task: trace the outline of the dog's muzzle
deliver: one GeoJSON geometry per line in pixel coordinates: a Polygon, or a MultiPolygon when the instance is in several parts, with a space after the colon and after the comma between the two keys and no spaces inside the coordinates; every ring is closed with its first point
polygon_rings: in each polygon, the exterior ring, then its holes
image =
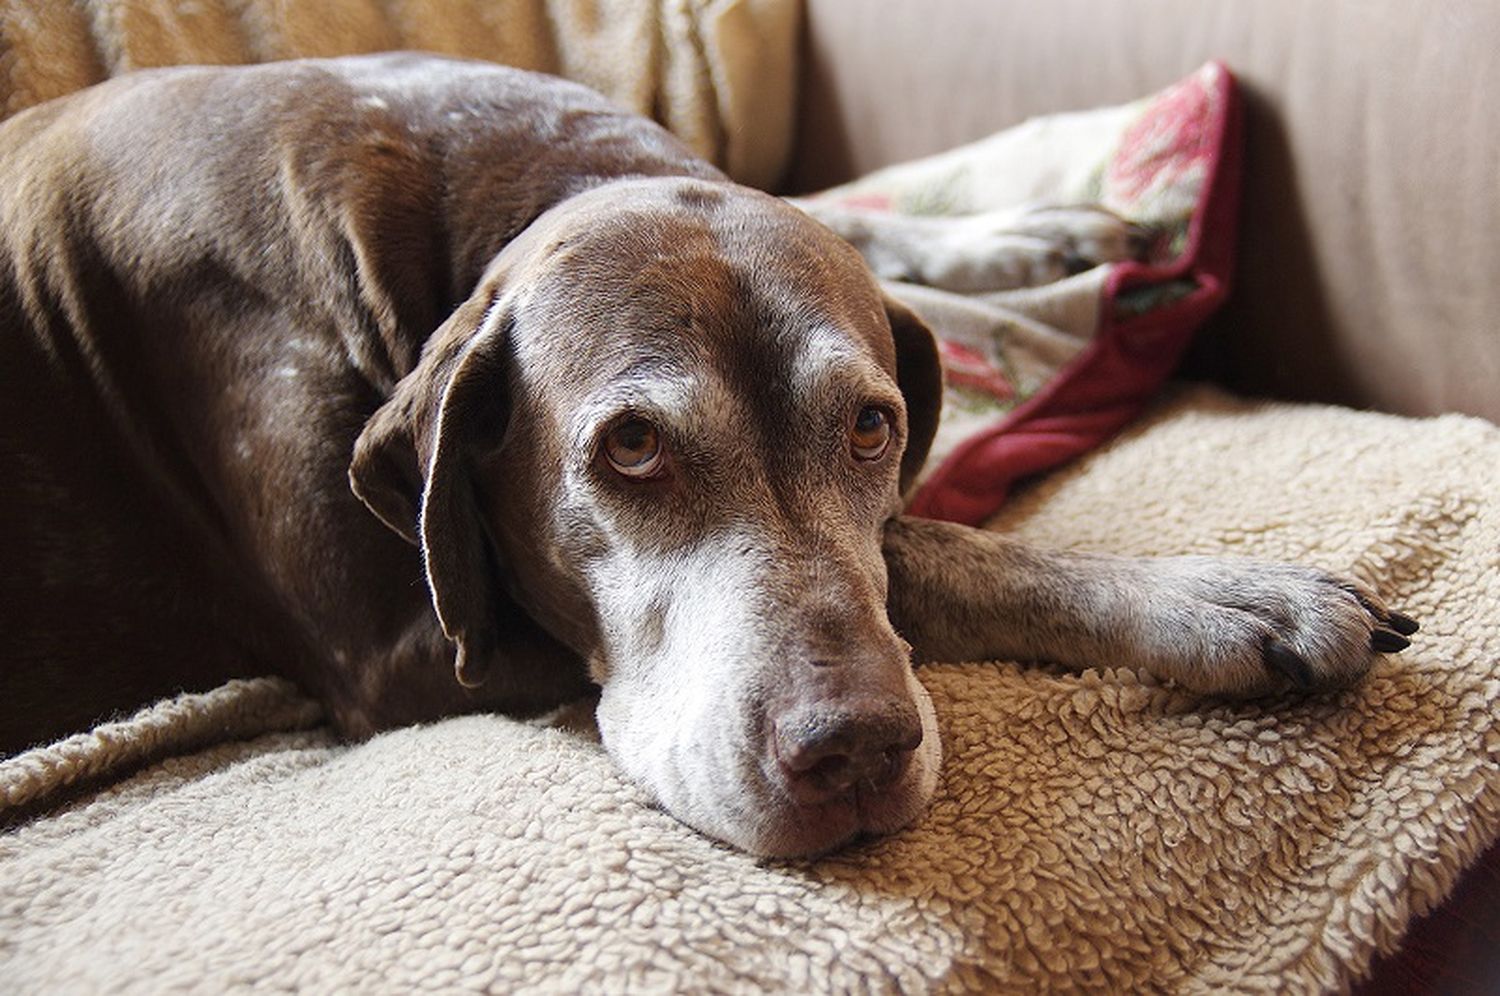
{"type": "Polygon", "coordinates": [[[789,797],[801,805],[815,805],[856,794],[881,793],[897,782],[905,773],[924,736],[917,708],[908,698],[874,695],[854,695],[837,700],[795,704],[772,717],[770,743],[779,776],[789,797]]]}

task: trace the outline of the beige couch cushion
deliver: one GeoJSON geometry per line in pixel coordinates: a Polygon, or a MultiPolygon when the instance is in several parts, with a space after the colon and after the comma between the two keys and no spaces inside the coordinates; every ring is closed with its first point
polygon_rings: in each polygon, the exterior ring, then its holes
{"type": "Polygon", "coordinates": [[[408,48],[490,61],[577,79],[636,112],[655,116],[698,152],[743,182],[766,186],[784,171],[791,135],[797,0],[716,0],[712,3],[665,0],[325,0],[315,3],[255,0],[0,0],[0,118],[129,70],[194,63],[237,64],[408,48]]]}
{"type": "Polygon", "coordinates": [[[965,142],[1040,113],[1112,103],[1154,91],[1210,58],[1223,58],[1246,83],[1249,127],[1241,260],[1235,298],[1210,331],[1222,378],[1239,389],[1418,413],[1457,409],[1500,420],[1500,284],[1495,275],[1500,226],[1500,119],[1492,105],[1499,90],[1500,5],[1460,0],[1374,5],[1353,0],[1203,3],[1198,0],[1053,0],[958,0],[880,5],[808,0],[803,109],[793,187],[813,190],[877,167],[965,142]]]}
{"type": "MultiPolygon", "coordinates": [[[[1500,429],[1457,416],[1426,423],[1340,410],[1243,404],[1202,388],[1167,403],[1125,435],[1018,497],[998,523],[1028,541],[1137,553],[1232,553],[1296,559],[1356,574],[1423,622],[1412,646],[1350,691],[1270,703],[1208,702],[1106,667],[1080,676],[1008,663],[935,665],[918,671],[937,706],[946,759],[931,811],[910,831],[815,862],[763,863],[709,842],[651,806],[587,736],[479,715],[393,732],[356,746],[336,743],[324,730],[279,733],[170,759],[117,786],[0,836],[0,975],[11,992],[303,989],[317,992],[443,990],[574,992],[1137,991],[1203,992],[1337,989],[1447,892],[1458,872],[1500,831],[1500,625],[1491,608],[1500,600],[1500,503],[1486,468],[1500,461],[1500,429]],[[1404,453],[1409,474],[1391,477],[1392,453],[1404,453]]],[[[218,720],[236,737],[255,728],[305,728],[313,716],[282,684],[254,683],[162,707],[128,722],[0,763],[0,821],[84,778],[202,742],[218,720]]]]}

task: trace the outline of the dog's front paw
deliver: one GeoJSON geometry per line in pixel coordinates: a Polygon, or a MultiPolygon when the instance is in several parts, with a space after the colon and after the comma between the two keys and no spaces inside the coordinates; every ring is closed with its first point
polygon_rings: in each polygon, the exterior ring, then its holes
{"type": "Polygon", "coordinates": [[[1146,612],[1136,619],[1144,669],[1196,691],[1210,694],[1255,695],[1295,689],[1308,690],[1347,686],[1365,676],[1376,655],[1404,650],[1418,626],[1414,620],[1387,607],[1363,584],[1315,569],[1293,565],[1184,556],[1156,561],[1147,582],[1146,612]]]}

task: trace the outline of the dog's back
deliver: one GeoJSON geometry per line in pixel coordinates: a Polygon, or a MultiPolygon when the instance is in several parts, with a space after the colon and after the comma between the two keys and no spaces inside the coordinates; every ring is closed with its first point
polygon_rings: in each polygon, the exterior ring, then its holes
{"type": "MultiPolygon", "coordinates": [[[[451,652],[433,621],[417,554],[370,515],[349,491],[346,466],[359,427],[416,361],[426,338],[468,294],[493,254],[544,209],[574,191],[619,174],[709,172],[665,134],[576,85],[492,66],[397,55],[226,70],[198,68],[136,74],[34,109],[0,126],[0,587],[1,752],[86,726],[113,708],[243,673],[290,672],[333,703],[389,678],[368,661],[387,658],[392,673],[451,652]]],[[[451,697],[451,672],[433,666],[431,694],[451,697]]],[[[411,709],[422,714],[422,681],[415,683],[411,709]]]]}

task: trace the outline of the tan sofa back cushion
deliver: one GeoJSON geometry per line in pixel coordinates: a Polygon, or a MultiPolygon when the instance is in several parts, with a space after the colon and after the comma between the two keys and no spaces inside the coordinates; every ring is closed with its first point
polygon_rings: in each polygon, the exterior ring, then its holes
{"type": "Polygon", "coordinates": [[[1374,4],[1353,0],[1204,3],[1199,0],[1052,0],[950,0],[877,4],[807,0],[803,108],[791,186],[805,191],[981,136],[1037,114],[1107,104],[1152,92],[1211,57],[1224,59],[1246,86],[1248,156],[1237,284],[1231,304],[1207,331],[1198,365],[1239,390],[1416,413],[1461,410],[1500,420],[1500,63],[1500,5],[1466,0],[1374,4]]]}
{"type": "Polygon", "coordinates": [[[712,3],[665,0],[200,0],[0,0],[0,118],[132,69],[196,63],[237,64],[408,49],[493,61],[579,80],[633,111],[655,117],[701,154],[744,183],[767,186],[783,173],[791,140],[797,0],[722,0],[712,3]]]}

